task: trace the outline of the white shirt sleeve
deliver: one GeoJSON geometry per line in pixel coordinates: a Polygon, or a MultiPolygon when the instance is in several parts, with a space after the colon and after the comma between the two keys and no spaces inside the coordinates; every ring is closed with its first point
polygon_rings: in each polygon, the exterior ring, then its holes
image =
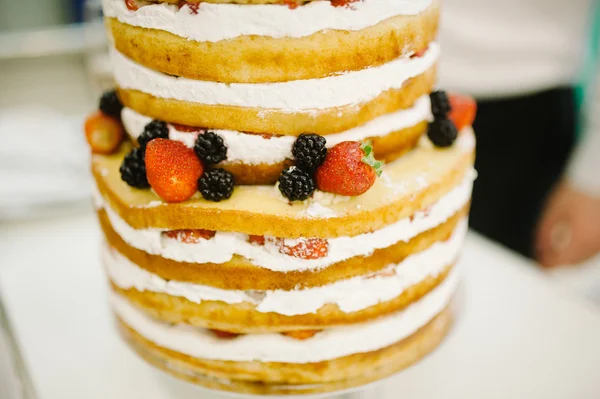
{"type": "Polygon", "coordinates": [[[570,183],[576,188],[590,195],[600,198],[600,64],[596,71],[593,90],[586,104],[583,135],[572,156],[567,172],[570,183]]]}

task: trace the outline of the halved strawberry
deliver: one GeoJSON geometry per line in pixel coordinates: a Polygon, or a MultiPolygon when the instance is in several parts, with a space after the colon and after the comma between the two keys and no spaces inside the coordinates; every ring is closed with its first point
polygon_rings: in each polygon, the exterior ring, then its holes
{"type": "Polygon", "coordinates": [[[466,127],[472,125],[476,117],[477,107],[476,101],[471,97],[466,95],[450,94],[449,99],[451,106],[451,110],[448,116],[450,120],[454,123],[459,132],[466,127]]]}
{"type": "Polygon", "coordinates": [[[265,244],[265,237],[260,235],[250,235],[248,241],[253,244],[261,245],[261,246],[265,244]]]}
{"type": "Polygon", "coordinates": [[[98,111],[89,116],[85,122],[84,128],[87,141],[93,153],[98,154],[110,154],[114,152],[122,141],[124,134],[122,125],[116,120],[106,115],[102,111],[98,111]]]}
{"type": "Polygon", "coordinates": [[[318,333],[321,331],[319,330],[302,330],[298,331],[292,331],[280,333],[283,335],[299,340],[304,340],[309,339],[313,337],[318,333]]]}
{"type": "Polygon", "coordinates": [[[188,6],[189,9],[192,14],[197,14],[200,4],[200,2],[193,2],[185,1],[181,0],[180,2],[179,0],[179,7],[180,9],[185,6],[188,6]]]}
{"type": "Polygon", "coordinates": [[[210,331],[215,334],[218,338],[225,339],[232,339],[237,337],[241,335],[241,334],[234,333],[220,330],[212,329],[210,331]]]}
{"type": "Polygon", "coordinates": [[[299,5],[297,0],[283,0],[283,4],[287,5],[289,9],[296,9],[299,5]]]}
{"type": "Polygon", "coordinates": [[[185,243],[194,244],[198,243],[202,240],[208,240],[214,237],[216,233],[215,231],[200,229],[187,229],[183,230],[175,230],[163,232],[164,235],[168,237],[185,243]]]}
{"type": "Polygon", "coordinates": [[[204,170],[203,164],[196,155],[193,149],[188,148],[186,145],[180,142],[161,138],[157,138],[149,142],[146,149],[145,162],[148,181],[153,189],[164,201],[172,203],[181,202],[190,198],[198,189],[198,181],[204,170]]]}
{"type": "Polygon", "coordinates": [[[328,252],[328,244],[327,240],[319,238],[309,238],[289,239],[277,238],[276,243],[280,252],[286,255],[295,257],[306,260],[311,259],[318,259],[327,256],[328,252]]]}
{"type": "Polygon", "coordinates": [[[136,11],[140,8],[139,7],[137,3],[137,0],[125,0],[125,4],[129,11],[136,11]]]}

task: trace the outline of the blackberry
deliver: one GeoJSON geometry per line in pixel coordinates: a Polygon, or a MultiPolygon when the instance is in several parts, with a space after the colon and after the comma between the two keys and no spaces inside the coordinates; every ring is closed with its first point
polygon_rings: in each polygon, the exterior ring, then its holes
{"type": "Polygon", "coordinates": [[[451,105],[448,97],[445,91],[435,91],[430,94],[432,114],[436,117],[445,117],[451,110],[451,105]]]}
{"type": "Polygon", "coordinates": [[[279,184],[279,189],[283,195],[291,201],[303,201],[310,197],[314,192],[316,188],[316,184],[312,175],[294,166],[284,169],[278,180],[279,184]]]}
{"type": "Polygon", "coordinates": [[[216,202],[230,198],[234,189],[234,176],[229,172],[221,168],[216,168],[204,173],[198,181],[199,190],[204,199],[216,202]]]}
{"type": "Polygon", "coordinates": [[[116,90],[112,90],[104,93],[101,97],[100,101],[99,108],[103,113],[116,119],[120,119],[123,106],[120,100],[117,95],[116,90]]]}
{"type": "Polygon", "coordinates": [[[227,159],[227,148],[224,144],[223,139],[218,135],[213,132],[207,131],[207,132],[198,136],[194,148],[197,155],[206,165],[216,164],[226,159],[227,159]]]}
{"type": "Polygon", "coordinates": [[[428,136],[434,145],[438,147],[448,147],[452,145],[456,139],[458,134],[457,128],[451,120],[446,117],[441,118],[436,118],[433,122],[429,124],[428,136]]]}
{"type": "Polygon", "coordinates": [[[296,166],[300,169],[313,174],[319,166],[323,163],[327,154],[326,143],[326,139],[323,137],[316,134],[301,134],[295,142],[292,149],[292,153],[296,159],[296,166]]]}
{"type": "Polygon", "coordinates": [[[169,131],[166,123],[158,120],[153,120],[145,126],[143,133],[136,139],[141,149],[145,149],[146,145],[152,140],[158,138],[169,139],[169,131]]]}
{"type": "Polygon", "coordinates": [[[134,149],[126,155],[120,168],[121,177],[129,186],[137,188],[149,188],[150,186],[147,179],[145,163],[145,153],[143,149],[136,148],[134,149]]]}

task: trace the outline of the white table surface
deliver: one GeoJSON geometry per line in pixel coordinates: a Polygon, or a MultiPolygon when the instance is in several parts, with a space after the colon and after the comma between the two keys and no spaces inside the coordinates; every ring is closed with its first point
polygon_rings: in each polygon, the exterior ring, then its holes
{"type": "MultiPolygon", "coordinates": [[[[600,310],[557,286],[526,262],[474,234],[470,234],[462,261],[464,280],[461,289],[459,320],[444,344],[433,355],[383,384],[378,393],[366,391],[364,398],[585,398],[600,398],[600,310]]],[[[117,337],[105,299],[106,283],[99,262],[99,231],[91,211],[77,215],[36,221],[0,225],[0,290],[24,357],[40,399],[138,399],[208,398],[213,396],[193,390],[185,384],[171,381],[138,359],[117,337]]]]}

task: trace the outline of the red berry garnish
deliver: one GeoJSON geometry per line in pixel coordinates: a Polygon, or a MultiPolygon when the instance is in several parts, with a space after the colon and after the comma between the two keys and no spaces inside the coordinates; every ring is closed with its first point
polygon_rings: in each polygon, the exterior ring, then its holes
{"type": "Polygon", "coordinates": [[[119,146],[122,141],[124,134],[122,126],[118,121],[113,118],[106,115],[102,111],[98,111],[89,116],[85,122],[84,130],[87,141],[92,151],[92,153],[105,155],[113,153],[119,146]]]}
{"type": "Polygon", "coordinates": [[[448,116],[450,120],[454,123],[458,131],[460,131],[466,127],[472,125],[476,117],[477,107],[476,101],[471,97],[466,95],[450,94],[449,99],[451,106],[451,110],[448,116]]]}
{"type": "Polygon", "coordinates": [[[196,155],[193,149],[189,148],[180,142],[161,138],[157,138],[148,143],[146,149],[145,162],[148,181],[153,189],[164,201],[172,203],[182,202],[193,196],[198,189],[198,181],[204,170],[203,165],[196,155]]]}
{"type": "Polygon", "coordinates": [[[287,5],[290,9],[296,9],[299,5],[297,1],[298,0],[283,0],[283,4],[287,5]]]}
{"type": "Polygon", "coordinates": [[[363,194],[374,184],[376,179],[381,173],[381,169],[382,163],[374,159],[372,147],[369,143],[364,144],[354,141],[346,141],[338,144],[329,150],[324,162],[317,170],[315,175],[318,189],[323,191],[346,196],[357,196],[363,194]]]}
{"type": "Polygon", "coordinates": [[[216,233],[215,231],[200,229],[186,229],[184,230],[176,230],[163,232],[162,234],[170,238],[175,239],[182,242],[192,244],[196,244],[203,240],[208,240],[214,237],[216,233]]]}
{"type": "Polygon", "coordinates": [[[240,336],[240,334],[224,331],[220,330],[213,329],[209,330],[219,338],[224,339],[233,339],[239,336],[240,336]]]}
{"type": "Polygon", "coordinates": [[[248,241],[253,244],[261,245],[261,246],[265,244],[265,237],[260,235],[250,235],[248,241]]]}
{"type": "Polygon", "coordinates": [[[331,5],[335,7],[343,7],[350,6],[350,4],[356,2],[360,0],[330,0],[331,5]]]}
{"type": "Polygon", "coordinates": [[[180,9],[185,6],[187,6],[190,10],[192,14],[197,14],[200,4],[200,2],[194,2],[184,1],[180,1],[179,3],[179,7],[180,9]]]}
{"type": "Polygon", "coordinates": [[[314,259],[318,259],[327,256],[328,252],[328,244],[327,240],[319,238],[307,238],[289,239],[277,238],[276,243],[279,248],[279,251],[283,254],[307,260],[314,259]]]}
{"type": "Polygon", "coordinates": [[[201,128],[190,126],[172,123],[171,124],[177,131],[184,132],[190,132],[190,133],[194,132],[198,132],[202,130],[201,128]]]}
{"type": "Polygon", "coordinates": [[[125,0],[125,4],[129,11],[136,11],[140,8],[139,7],[137,3],[137,0],[125,0]]]}

